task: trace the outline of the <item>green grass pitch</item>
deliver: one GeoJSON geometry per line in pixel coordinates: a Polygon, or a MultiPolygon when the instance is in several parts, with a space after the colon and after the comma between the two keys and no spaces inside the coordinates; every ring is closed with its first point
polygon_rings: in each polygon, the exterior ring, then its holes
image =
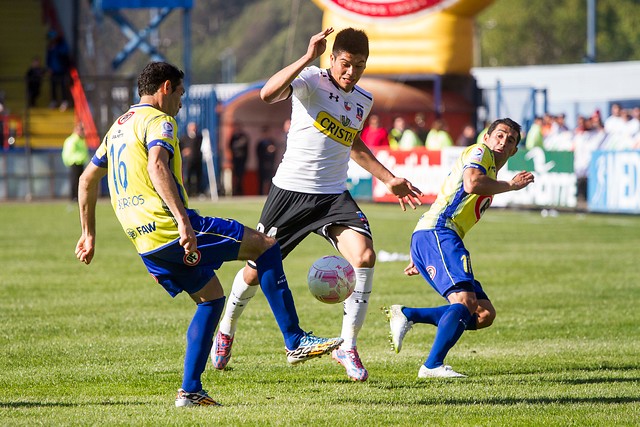
{"type": "MultiPolygon", "coordinates": [[[[185,334],[195,306],[186,295],[172,300],[149,275],[116,220],[109,204],[103,200],[98,205],[98,245],[94,262],[88,267],[75,260],[74,249],[79,233],[77,207],[64,202],[4,203],[0,208],[2,219],[0,245],[0,419],[2,425],[256,425],[354,425],[511,426],[640,425],[640,216],[565,214],[543,218],[539,212],[490,209],[465,240],[471,253],[474,270],[499,313],[491,329],[465,333],[446,361],[469,379],[420,381],[415,376],[433,341],[435,327],[418,324],[406,337],[401,354],[393,354],[387,341],[387,323],[379,307],[390,304],[433,306],[444,302],[421,278],[402,275],[405,262],[378,262],[368,317],[357,344],[371,378],[365,383],[350,383],[342,369],[327,356],[296,367],[287,366],[281,335],[261,292],[244,312],[236,338],[233,357],[226,372],[207,369],[202,380],[212,396],[225,406],[217,408],[175,408],[173,401],[181,380],[185,334]]],[[[303,328],[324,336],[340,335],[341,305],[326,305],[315,300],[306,289],[306,270],[317,257],[336,252],[319,236],[311,235],[284,263],[303,328]]],[[[406,254],[412,229],[424,208],[403,213],[396,205],[361,204],[371,222],[376,250],[406,254]]],[[[254,199],[193,203],[203,214],[235,218],[255,227],[263,201],[254,199]]],[[[243,264],[236,262],[225,265],[218,273],[228,294],[233,276],[243,264]]]]}

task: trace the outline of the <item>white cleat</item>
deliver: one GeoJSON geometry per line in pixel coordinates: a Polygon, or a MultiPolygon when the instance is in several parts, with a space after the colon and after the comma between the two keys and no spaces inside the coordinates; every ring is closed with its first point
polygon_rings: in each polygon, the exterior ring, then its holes
{"type": "Polygon", "coordinates": [[[447,365],[443,365],[436,368],[431,369],[426,367],[427,366],[422,365],[419,370],[418,374],[418,378],[464,378],[468,377],[453,370],[451,366],[447,365]]]}
{"type": "Polygon", "coordinates": [[[392,348],[397,353],[401,352],[402,342],[407,332],[409,332],[413,326],[413,322],[409,321],[402,312],[403,305],[392,305],[392,306],[382,308],[389,322],[390,329],[389,338],[392,348]]]}

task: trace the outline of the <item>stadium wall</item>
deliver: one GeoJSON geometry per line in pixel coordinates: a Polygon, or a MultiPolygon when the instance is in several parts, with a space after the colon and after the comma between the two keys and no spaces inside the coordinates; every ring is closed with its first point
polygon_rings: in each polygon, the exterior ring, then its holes
{"type": "MultiPolygon", "coordinates": [[[[535,175],[535,183],[520,191],[495,195],[492,206],[509,207],[573,210],[584,210],[592,212],[640,214],[640,150],[626,151],[596,151],[590,164],[587,178],[588,186],[586,203],[579,201],[577,191],[577,180],[573,165],[573,151],[546,151],[540,148],[529,150],[520,150],[499,173],[498,179],[509,180],[519,171],[532,171],[535,175]]],[[[464,147],[451,147],[438,151],[419,149],[408,151],[395,151],[380,149],[375,151],[377,158],[396,175],[405,177],[424,192],[423,203],[433,203],[443,181],[464,147]]],[[[352,161],[350,165],[348,186],[355,198],[368,201],[397,203],[397,199],[388,194],[385,186],[352,161]]]]}

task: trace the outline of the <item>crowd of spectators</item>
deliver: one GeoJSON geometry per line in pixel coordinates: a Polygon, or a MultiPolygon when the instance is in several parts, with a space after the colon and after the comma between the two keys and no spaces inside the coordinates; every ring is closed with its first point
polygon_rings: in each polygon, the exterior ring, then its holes
{"type": "Polygon", "coordinates": [[[586,186],[589,167],[593,152],[597,150],[614,151],[640,149],[640,106],[629,109],[622,108],[620,104],[612,103],[610,113],[604,120],[599,110],[595,110],[590,116],[580,115],[576,116],[576,125],[572,130],[567,126],[564,114],[553,115],[548,113],[540,117],[536,117],[523,138],[525,149],[530,150],[538,146],[547,151],[568,151],[573,152],[574,170],[577,180],[578,190],[578,198],[586,199],[586,186]]]}
{"type": "MultiPolygon", "coordinates": [[[[625,109],[614,103],[609,116],[603,119],[599,110],[595,110],[590,116],[580,115],[576,118],[575,128],[571,129],[567,124],[565,114],[547,114],[535,118],[530,126],[524,129],[521,148],[531,149],[535,147],[540,147],[547,151],[579,151],[640,149],[640,106],[629,109],[625,109]]],[[[468,146],[480,140],[482,133],[471,124],[466,125],[460,134],[452,138],[445,120],[439,118],[434,120],[429,127],[425,126],[422,114],[418,113],[414,122],[409,123],[403,116],[394,117],[391,127],[387,129],[383,127],[379,116],[372,114],[362,133],[362,139],[371,148],[386,147],[392,150],[410,150],[416,147],[425,147],[431,150],[438,150],[450,146],[468,146]]]]}
{"type": "MultiPolygon", "coordinates": [[[[411,150],[418,147],[425,147],[431,150],[439,150],[443,148],[459,144],[470,145],[475,141],[475,137],[468,138],[469,131],[458,136],[455,143],[449,132],[446,121],[440,118],[435,119],[429,128],[422,114],[418,112],[409,124],[403,116],[398,116],[393,119],[392,126],[387,130],[381,125],[379,115],[373,114],[369,117],[367,126],[363,129],[361,136],[366,145],[371,148],[385,147],[394,150],[411,150]]],[[[474,127],[469,124],[470,129],[474,127]]]]}
{"type": "Polygon", "coordinates": [[[614,103],[611,107],[610,115],[603,119],[599,110],[595,110],[590,116],[580,115],[576,117],[576,126],[572,130],[567,126],[564,114],[553,115],[548,113],[541,117],[537,117],[527,131],[524,139],[527,150],[537,146],[549,151],[579,151],[586,145],[594,149],[607,150],[617,150],[640,149],[640,107],[635,107],[631,109],[625,109],[614,103]]]}

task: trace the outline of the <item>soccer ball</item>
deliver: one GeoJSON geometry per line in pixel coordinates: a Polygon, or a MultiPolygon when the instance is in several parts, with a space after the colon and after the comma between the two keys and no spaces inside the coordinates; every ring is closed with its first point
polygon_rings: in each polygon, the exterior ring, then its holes
{"type": "Polygon", "coordinates": [[[342,302],[352,294],[354,289],[356,280],[354,268],[343,258],[338,256],[324,256],[313,263],[308,272],[308,286],[311,293],[315,298],[324,303],[333,304],[342,302]]]}

